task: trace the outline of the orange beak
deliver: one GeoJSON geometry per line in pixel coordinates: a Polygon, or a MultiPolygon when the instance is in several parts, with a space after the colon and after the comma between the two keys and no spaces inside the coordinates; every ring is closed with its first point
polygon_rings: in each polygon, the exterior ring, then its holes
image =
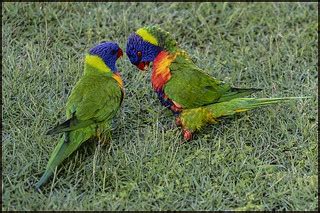
{"type": "Polygon", "coordinates": [[[149,66],[149,62],[140,62],[140,63],[136,65],[138,69],[143,70],[141,71],[146,71],[147,70],[149,66]]]}

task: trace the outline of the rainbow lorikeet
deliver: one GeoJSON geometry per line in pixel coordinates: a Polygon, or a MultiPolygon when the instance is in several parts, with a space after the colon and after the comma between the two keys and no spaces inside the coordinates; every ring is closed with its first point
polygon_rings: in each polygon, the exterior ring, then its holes
{"type": "Polygon", "coordinates": [[[45,171],[39,182],[35,186],[37,190],[44,184],[45,184],[56,168],[59,165],[82,144],[91,138],[103,136],[101,134],[106,133],[110,131],[111,120],[120,107],[124,96],[123,83],[119,73],[116,67],[116,60],[124,54],[117,44],[113,42],[102,42],[91,49],[85,58],[84,74],[76,84],[69,97],[66,106],[66,121],[49,130],[47,134],[52,134],[63,133],[64,137],[62,137],[56,146],[50,158],[45,171]]]}
{"type": "Polygon", "coordinates": [[[151,80],[152,86],[158,97],[162,105],[170,109],[176,117],[176,122],[178,126],[182,126],[182,132],[185,140],[190,140],[192,137],[192,133],[199,129],[208,123],[213,123],[217,122],[217,118],[249,110],[257,107],[276,103],[295,98],[273,98],[268,99],[244,98],[244,97],[261,89],[253,88],[236,88],[207,74],[193,63],[187,53],[178,47],[177,43],[171,35],[160,28],[155,26],[139,28],[136,32],[131,33],[127,41],[126,52],[132,64],[136,65],[141,70],[147,70],[150,62],[153,62],[151,80]]]}

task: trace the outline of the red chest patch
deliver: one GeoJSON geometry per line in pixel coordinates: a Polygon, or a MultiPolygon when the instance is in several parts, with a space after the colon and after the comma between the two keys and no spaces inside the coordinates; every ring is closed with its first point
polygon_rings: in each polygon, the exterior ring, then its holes
{"type": "Polygon", "coordinates": [[[171,55],[167,52],[165,51],[161,51],[163,52],[160,52],[153,62],[153,66],[151,80],[152,86],[155,91],[157,91],[162,90],[162,89],[165,84],[171,77],[171,75],[169,67],[172,62],[176,57],[176,55],[175,54],[171,55]]]}

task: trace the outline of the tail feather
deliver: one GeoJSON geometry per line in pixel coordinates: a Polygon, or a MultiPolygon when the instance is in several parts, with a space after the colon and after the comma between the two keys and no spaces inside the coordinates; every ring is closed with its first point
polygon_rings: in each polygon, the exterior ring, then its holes
{"type": "Polygon", "coordinates": [[[44,173],[40,179],[36,184],[35,187],[37,191],[38,191],[40,187],[44,185],[52,175],[53,174],[56,167],[58,166],[76,150],[80,147],[81,143],[82,144],[95,134],[95,129],[93,126],[89,126],[88,128],[76,130],[69,133],[69,138],[68,142],[64,140],[66,139],[62,137],[52,153],[47,165],[44,173]]]}
{"type": "Polygon", "coordinates": [[[183,110],[180,116],[181,121],[184,128],[190,131],[194,131],[199,130],[208,123],[216,123],[218,118],[235,114],[235,113],[247,111],[256,108],[269,105],[287,101],[306,98],[311,98],[309,97],[287,97],[283,98],[239,98],[233,99],[229,101],[217,103],[198,108],[188,109],[183,110]]]}
{"type": "Polygon", "coordinates": [[[225,94],[220,98],[218,102],[222,102],[229,101],[233,99],[245,97],[251,94],[262,90],[263,89],[255,88],[238,88],[232,87],[230,91],[231,92],[229,92],[225,94]]]}
{"type": "Polygon", "coordinates": [[[258,107],[265,106],[282,102],[299,99],[306,98],[311,98],[309,97],[287,97],[283,98],[239,98],[233,99],[229,101],[210,105],[206,107],[212,114],[213,117],[216,118],[232,115],[236,113],[241,112],[247,111],[258,107]]]}
{"type": "Polygon", "coordinates": [[[36,184],[35,187],[37,191],[38,191],[41,186],[45,184],[52,175],[54,171],[55,168],[64,160],[63,156],[66,152],[67,147],[69,143],[65,143],[63,137],[59,142],[52,154],[47,165],[46,169],[44,173],[40,179],[36,184]]]}

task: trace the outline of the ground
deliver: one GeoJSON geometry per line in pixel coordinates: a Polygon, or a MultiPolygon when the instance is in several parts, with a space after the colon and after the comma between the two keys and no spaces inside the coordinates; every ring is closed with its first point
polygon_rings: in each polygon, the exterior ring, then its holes
{"type": "Polygon", "coordinates": [[[2,138],[2,210],[317,210],[318,171],[317,104],[318,74],[317,70],[318,54],[318,16],[317,3],[2,3],[2,99],[3,103],[2,138]],[[66,100],[73,86],[82,75],[84,54],[89,48],[103,40],[118,42],[124,51],[127,36],[140,26],[157,24],[174,36],[180,45],[190,54],[197,65],[205,69],[209,74],[238,87],[255,87],[264,89],[252,97],[312,96],[312,98],[258,109],[221,120],[220,124],[208,126],[198,133],[192,142],[180,145],[181,136],[171,112],[161,106],[151,88],[150,81],[150,72],[142,73],[132,66],[126,56],[117,63],[124,79],[126,94],[123,106],[114,120],[112,140],[109,146],[99,146],[92,142],[85,145],[59,167],[56,174],[43,189],[41,193],[34,192],[33,186],[43,172],[49,157],[60,136],[48,136],[44,133],[51,127],[63,120],[66,100]]]}

